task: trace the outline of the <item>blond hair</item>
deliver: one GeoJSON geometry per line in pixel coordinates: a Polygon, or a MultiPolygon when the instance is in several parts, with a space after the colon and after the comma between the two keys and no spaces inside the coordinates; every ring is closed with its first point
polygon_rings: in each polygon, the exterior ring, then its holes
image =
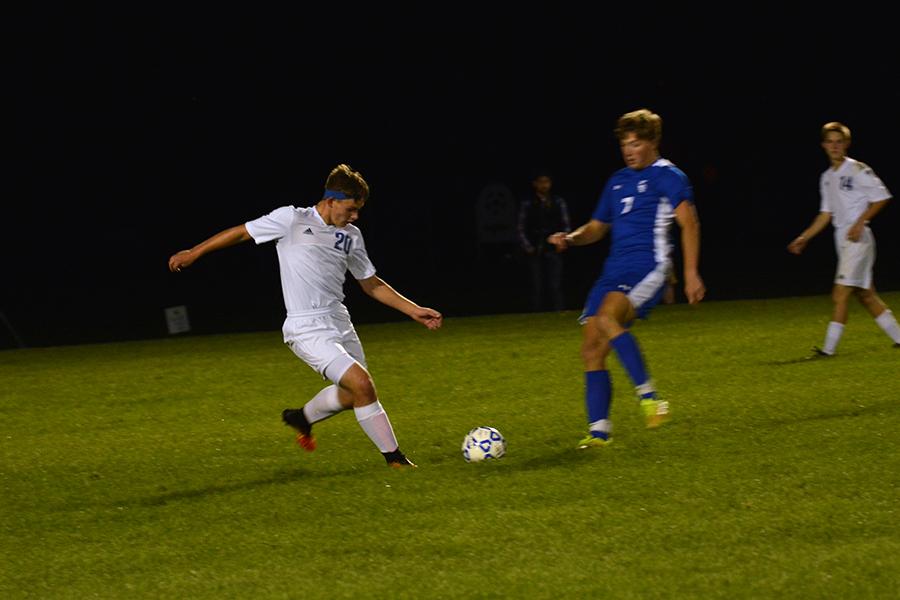
{"type": "Polygon", "coordinates": [[[828,133],[832,132],[836,132],[840,133],[845,141],[850,142],[851,140],[851,133],[849,128],[845,125],[835,121],[824,124],[821,130],[821,137],[822,141],[825,141],[828,133]]]}
{"type": "Polygon", "coordinates": [[[628,133],[634,133],[638,139],[650,141],[657,144],[660,142],[662,134],[662,120],[660,116],[647,109],[640,109],[622,115],[618,120],[614,131],[616,136],[620,141],[626,137],[628,133]]]}

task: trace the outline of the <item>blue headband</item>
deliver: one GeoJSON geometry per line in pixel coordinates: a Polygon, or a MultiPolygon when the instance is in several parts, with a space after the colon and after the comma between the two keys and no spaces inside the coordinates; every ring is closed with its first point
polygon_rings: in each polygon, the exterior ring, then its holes
{"type": "Polygon", "coordinates": [[[326,189],[323,198],[328,198],[328,197],[339,200],[351,199],[351,197],[347,195],[342,192],[334,190],[326,189]]]}

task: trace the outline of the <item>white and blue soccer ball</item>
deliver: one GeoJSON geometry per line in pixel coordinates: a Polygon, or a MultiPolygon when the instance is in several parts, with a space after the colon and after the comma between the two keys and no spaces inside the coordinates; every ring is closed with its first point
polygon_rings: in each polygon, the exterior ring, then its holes
{"type": "Polygon", "coordinates": [[[479,462],[490,459],[498,459],[504,456],[506,449],[506,441],[502,434],[494,427],[484,426],[480,426],[474,428],[467,433],[462,444],[462,450],[464,458],[468,462],[479,462]]]}

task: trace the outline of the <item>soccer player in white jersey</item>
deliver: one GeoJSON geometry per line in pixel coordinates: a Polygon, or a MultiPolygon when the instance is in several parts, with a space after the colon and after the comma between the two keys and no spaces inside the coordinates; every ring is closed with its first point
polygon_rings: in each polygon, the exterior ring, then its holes
{"type": "Polygon", "coordinates": [[[306,208],[283,206],[262,217],[222,231],[192,248],[177,253],[169,259],[170,271],[179,272],[209,252],[251,240],[258,244],[276,240],[284,301],[287,314],[283,327],[284,341],[296,355],[333,384],[324,388],[300,409],[284,409],[282,420],[296,430],[298,445],[311,452],[317,447],[311,425],[345,410],[353,409],[360,426],[382,453],[390,466],[399,468],[415,466],[401,451],[388,417],[377,396],[374,384],[368,371],[362,346],[343,303],[345,274],[348,269],[369,296],[403,313],[432,330],[441,327],[443,317],[438,311],[420,306],[400,294],[378,276],[367,254],[361,231],[354,224],[369,195],[369,186],[359,173],[342,164],[333,169],[327,178],[323,198],[314,206],[306,208]]]}
{"type": "Polygon", "coordinates": [[[849,128],[840,122],[828,122],[821,129],[821,144],[831,165],[820,177],[820,211],[811,224],[787,246],[792,254],[801,254],[809,241],[831,223],[834,227],[834,236],[838,262],[832,295],[834,305],[831,321],[827,327],[823,348],[814,347],[812,357],[828,357],[834,355],[848,319],[850,297],[855,296],[879,326],[894,341],[894,347],[900,348],[900,326],[891,311],[876,293],[873,280],[873,268],[875,260],[875,239],[867,223],[883,209],[891,198],[890,192],[870,167],[847,156],[851,135],[849,128]]]}
{"type": "Polygon", "coordinates": [[[620,116],[615,130],[626,166],[609,177],[591,220],[571,233],[557,232],[547,238],[561,250],[600,241],[610,230],[612,237],[610,251],[601,275],[588,295],[580,321],[583,325],[582,355],[585,372],[585,396],[589,433],[577,446],[584,448],[604,446],[610,441],[611,424],[608,417],[613,389],[605,360],[613,349],[633,383],[648,427],[656,428],[670,418],[668,402],[659,398],[645,365],[644,358],[629,328],[636,318],[645,318],[663,296],[672,269],[670,231],[673,219],[680,225],[686,298],[692,304],[701,301],[706,292],[698,270],[700,237],[699,222],[694,205],[692,188],[685,174],[658,153],[663,121],[656,113],[642,109],[620,116]]]}

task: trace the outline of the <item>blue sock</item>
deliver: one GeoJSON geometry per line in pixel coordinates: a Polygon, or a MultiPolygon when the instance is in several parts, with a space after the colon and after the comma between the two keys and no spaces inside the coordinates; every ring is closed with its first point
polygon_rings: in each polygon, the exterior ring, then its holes
{"type": "Polygon", "coordinates": [[[609,438],[609,424],[608,419],[612,388],[608,370],[586,371],[586,393],[585,397],[589,426],[592,436],[601,438],[605,440],[609,438]]]}
{"type": "Polygon", "coordinates": [[[615,338],[610,340],[610,344],[616,352],[619,359],[637,389],[638,393],[642,399],[656,398],[656,393],[651,384],[646,369],[642,355],[635,339],[630,332],[627,331],[615,338]]]}

